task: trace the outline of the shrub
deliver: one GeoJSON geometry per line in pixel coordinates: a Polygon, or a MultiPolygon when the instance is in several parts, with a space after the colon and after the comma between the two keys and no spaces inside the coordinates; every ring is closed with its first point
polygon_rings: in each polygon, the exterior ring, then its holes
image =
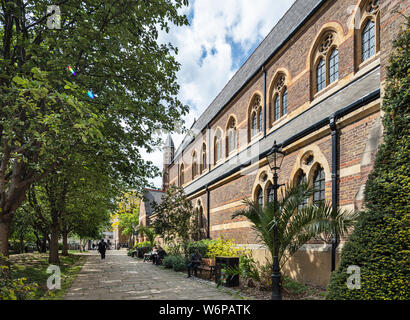
{"type": "Polygon", "coordinates": [[[197,241],[193,241],[187,242],[184,246],[185,252],[185,256],[189,259],[193,253],[195,253],[197,249],[198,250],[203,258],[209,258],[208,253],[209,245],[214,243],[217,241],[208,239],[202,239],[204,240],[197,241]]]}
{"type": "Polygon", "coordinates": [[[151,242],[147,241],[145,241],[141,242],[135,243],[134,248],[152,247],[152,246],[151,242]]]}
{"type": "Polygon", "coordinates": [[[272,263],[269,261],[268,261],[263,265],[261,265],[259,269],[260,279],[260,288],[263,290],[272,290],[272,263]]]}
{"type": "Polygon", "coordinates": [[[409,262],[409,239],[410,230],[409,217],[410,171],[410,140],[409,109],[410,101],[408,65],[410,50],[410,18],[407,17],[407,27],[394,43],[395,54],[390,59],[382,108],[383,112],[384,142],[379,148],[376,158],[373,171],[367,181],[365,191],[365,201],[366,211],[362,213],[354,230],[343,248],[339,267],[332,275],[328,290],[327,299],[349,299],[406,300],[410,299],[409,262]],[[347,269],[351,264],[360,267],[360,289],[348,289],[347,284],[348,273],[347,269]]]}
{"type": "Polygon", "coordinates": [[[258,269],[257,264],[250,253],[249,252],[245,252],[245,254],[241,255],[239,261],[240,276],[244,279],[251,279],[256,281],[260,281],[260,277],[258,269]]]}
{"type": "Polygon", "coordinates": [[[174,262],[176,257],[173,255],[168,255],[164,257],[163,262],[163,266],[168,269],[169,269],[173,268],[174,262]]]}
{"type": "Polygon", "coordinates": [[[175,256],[175,258],[173,262],[173,267],[174,271],[182,271],[186,270],[187,266],[185,258],[181,256],[175,256]]]}
{"type": "Polygon", "coordinates": [[[207,256],[213,259],[217,256],[221,256],[232,257],[239,256],[244,253],[244,250],[236,247],[235,244],[234,240],[224,239],[222,235],[221,237],[213,241],[209,244],[208,249],[207,256]]]}
{"type": "MultiPolygon", "coordinates": [[[[0,266],[0,300],[31,300],[35,297],[37,290],[38,284],[33,282],[34,283],[26,283],[27,279],[25,278],[12,279],[10,273],[10,267],[6,266],[0,266]]],[[[2,258],[7,261],[9,258],[2,258]]],[[[18,267],[17,265],[14,266],[18,267]]]]}

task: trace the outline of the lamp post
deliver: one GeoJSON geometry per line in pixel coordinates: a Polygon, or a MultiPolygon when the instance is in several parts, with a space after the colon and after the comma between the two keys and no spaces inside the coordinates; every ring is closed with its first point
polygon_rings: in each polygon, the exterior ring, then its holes
{"type": "MultiPolygon", "coordinates": [[[[279,217],[275,216],[275,222],[273,226],[274,238],[273,270],[272,277],[272,300],[282,300],[280,284],[281,278],[278,257],[278,237],[277,220],[279,217]]],[[[273,171],[273,185],[274,193],[273,198],[275,214],[277,211],[277,191],[280,186],[282,186],[278,184],[278,176],[277,171],[279,171],[284,157],[285,153],[280,150],[275,141],[271,150],[267,156],[267,158],[271,171],[273,171]]]]}

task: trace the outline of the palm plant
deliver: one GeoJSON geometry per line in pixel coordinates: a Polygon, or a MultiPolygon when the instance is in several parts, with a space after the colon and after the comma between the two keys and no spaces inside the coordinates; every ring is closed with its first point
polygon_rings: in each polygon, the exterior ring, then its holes
{"type": "Polygon", "coordinates": [[[312,196],[315,190],[306,183],[302,183],[297,186],[292,186],[288,185],[282,191],[277,203],[269,202],[265,206],[261,206],[256,202],[247,200],[243,200],[249,207],[246,209],[235,212],[232,216],[232,218],[243,216],[249,219],[252,224],[253,229],[257,231],[260,241],[267,246],[273,257],[275,251],[274,226],[277,225],[277,252],[280,268],[282,268],[289,258],[303,245],[309,241],[321,235],[328,236],[334,232],[339,235],[342,236],[353,226],[358,217],[358,213],[340,209],[334,210],[329,203],[322,203],[318,205],[311,204],[303,205],[304,200],[312,196]]]}

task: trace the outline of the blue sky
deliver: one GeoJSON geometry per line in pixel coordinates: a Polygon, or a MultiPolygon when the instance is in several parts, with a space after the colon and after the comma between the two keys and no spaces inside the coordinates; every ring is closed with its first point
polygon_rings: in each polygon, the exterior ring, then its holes
{"type": "MultiPolygon", "coordinates": [[[[181,68],[178,74],[178,81],[181,87],[179,98],[183,103],[189,105],[191,110],[184,119],[187,127],[191,127],[194,119],[199,117],[235,73],[293,3],[293,0],[191,0],[189,6],[182,9],[181,12],[187,15],[190,25],[183,27],[172,27],[168,34],[164,33],[160,34],[159,41],[165,43],[169,42],[178,47],[179,52],[176,58],[181,64],[181,68]]],[[[150,154],[142,151],[144,159],[149,160],[162,169],[162,152],[158,150],[150,154]]],[[[184,135],[172,134],[176,148],[181,142],[184,135]]],[[[151,181],[157,187],[161,187],[161,176],[151,181]]]]}

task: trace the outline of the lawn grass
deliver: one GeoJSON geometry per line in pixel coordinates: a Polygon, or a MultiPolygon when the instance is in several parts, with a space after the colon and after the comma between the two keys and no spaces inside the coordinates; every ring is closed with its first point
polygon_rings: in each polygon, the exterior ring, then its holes
{"type": "Polygon", "coordinates": [[[48,253],[27,253],[23,254],[10,255],[10,261],[12,265],[11,269],[13,278],[27,278],[28,283],[34,282],[38,284],[38,288],[34,300],[57,300],[62,299],[65,293],[71,285],[76,276],[80,271],[85,261],[85,257],[80,255],[69,254],[69,256],[64,256],[60,255],[61,289],[48,290],[47,285],[47,279],[52,275],[47,273],[47,269],[50,265],[48,261],[48,253]]]}

